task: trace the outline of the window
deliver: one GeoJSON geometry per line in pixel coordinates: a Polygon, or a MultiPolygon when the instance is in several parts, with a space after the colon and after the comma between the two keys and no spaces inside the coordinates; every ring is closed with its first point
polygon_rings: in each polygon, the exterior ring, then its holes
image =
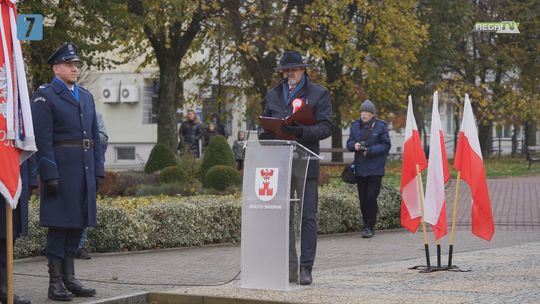
{"type": "Polygon", "coordinates": [[[143,90],[143,124],[153,124],[157,123],[157,105],[159,84],[158,80],[154,79],[146,79],[144,83],[143,90]]]}
{"type": "Polygon", "coordinates": [[[116,159],[119,160],[135,160],[135,147],[116,147],[116,159]]]}

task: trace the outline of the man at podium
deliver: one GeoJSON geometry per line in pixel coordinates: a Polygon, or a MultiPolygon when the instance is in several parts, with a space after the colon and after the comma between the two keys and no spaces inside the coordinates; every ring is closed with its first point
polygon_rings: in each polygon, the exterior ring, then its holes
{"type": "MultiPolygon", "coordinates": [[[[290,116],[302,107],[307,106],[313,113],[315,124],[305,125],[297,122],[291,125],[287,124],[281,127],[280,131],[293,137],[299,143],[318,155],[320,151],[319,141],[329,137],[332,132],[332,109],[329,91],[324,87],[311,81],[305,70],[309,65],[303,61],[302,55],[295,51],[285,51],[275,71],[282,71],[284,79],[274,87],[269,90],[264,100],[264,109],[262,116],[266,117],[285,118],[290,116]]],[[[319,160],[310,160],[305,184],[302,220],[300,264],[300,285],[308,285],[312,283],[312,268],[316,254],[317,234],[317,224],[316,219],[318,200],[318,193],[317,182],[319,175],[319,160]]],[[[294,232],[294,221],[291,220],[290,235],[290,245],[289,280],[296,282],[298,277],[298,266],[294,232]]],[[[263,131],[258,134],[260,139],[283,139],[274,132],[263,131]]],[[[294,213],[294,204],[291,204],[291,218],[294,213]]]]}

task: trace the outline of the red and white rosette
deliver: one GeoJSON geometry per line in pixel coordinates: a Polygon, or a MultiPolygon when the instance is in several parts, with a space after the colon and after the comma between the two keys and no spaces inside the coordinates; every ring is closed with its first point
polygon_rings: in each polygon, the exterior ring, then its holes
{"type": "Polygon", "coordinates": [[[293,113],[297,112],[304,104],[304,102],[301,98],[297,98],[292,101],[293,111],[293,113]]]}

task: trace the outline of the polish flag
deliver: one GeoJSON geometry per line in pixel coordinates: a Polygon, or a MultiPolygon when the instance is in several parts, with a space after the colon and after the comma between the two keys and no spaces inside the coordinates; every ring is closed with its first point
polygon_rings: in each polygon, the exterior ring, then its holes
{"type": "Polygon", "coordinates": [[[435,235],[435,240],[439,239],[447,234],[446,212],[445,191],[445,185],[448,181],[450,177],[448,166],[446,150],[438,106],[438,91],[433,94],[433,104],[431,122],[430,144],[426,188],[424,204],[424,220],[428,223],[432,224],[433,231],[435,235]]]}
{"type": "Polygon", "coordinates": [[[26,77],[20,41],[17,39],[16,8],[14,0],[0,0],[0,193],[12,207],[16,208],[21,191],[20,164],[33,153],[37,150],[35,143],[26,77]]]}
{"type": "Polygon", "coordinates": [[[426,169],[427,163],[422,146],[420,137],[416,123],[414,118],[412,102],[412,97],[408,96],[408,106],[402,167],[401,190],[402,199],[401,208],[401,225],[415,234],[420,223],[421,216],[420,196],[424,194],[419,192],[419,188],[417,174],[417,164],[419,168],[419,173],[426,169]]]}
{"type": "Polygon", "coordinates": [[[472,199],[472,230],[473,234],[481,238],[490,241],[494,232],[494,225],[489,194],[483,161],[474,117],[472,108],[468,94],[465,94],[465,101],[461,128],[458,139],[456,152],[453,167],[461,173],[461,177],[470,187],[472,199]]]}

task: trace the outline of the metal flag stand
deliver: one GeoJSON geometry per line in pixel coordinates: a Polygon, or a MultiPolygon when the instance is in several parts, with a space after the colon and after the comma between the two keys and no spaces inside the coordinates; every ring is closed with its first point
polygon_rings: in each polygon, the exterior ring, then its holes
{"type": "Polygon", "coordinates": [[[419,171],[419,166],[417,163],[416,167],[417,171],[417,179],[418,191],[420,194],[421,218],[423,234],[424,245],[426,261],[426,265],[416,265],[407,269],[415,270],[419,269],[421,273],[428,273],[438,271],[446,270],[446,267],[441,267],[441,248],[440,243],[441,242],[437,241],[437,266],[431,266],[428,241],[427,234],[427,230],[426,225],[424,219],[424,202],[423,189],[420,170],[419,171]]]}

